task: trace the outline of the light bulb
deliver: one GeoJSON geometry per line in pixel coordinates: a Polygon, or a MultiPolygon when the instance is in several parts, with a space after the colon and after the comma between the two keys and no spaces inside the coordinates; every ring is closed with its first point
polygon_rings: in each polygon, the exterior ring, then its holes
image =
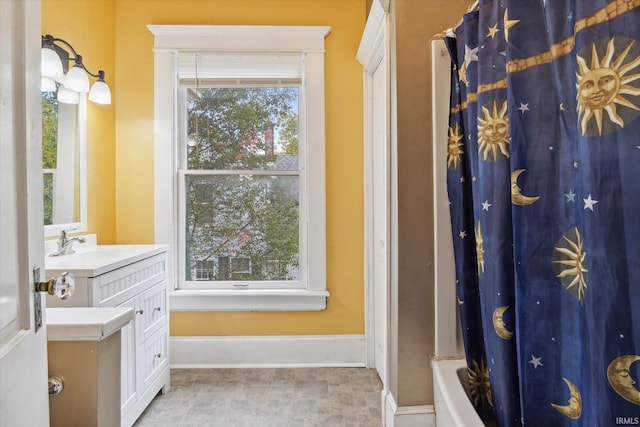
{"type": "Polygon", "coordinates": [[[89,93],[89,100],[96,103],[106,105],[111,104],[111,93],[109,88],[107,84],[101,78],[93,84],[89,93]]]}
{"type": "Polygon", "coordinates": [[[77,64],[70,69],[65,78],[64,82],[64,86],[68,89],[78,92],[82,92],[84,93],[89,92],[89,80],[88,75],[84,69],[77,64]]]}
{"type": "Polygon", "coordinates": [[[41,50],[41,72],[43,76],[53,78],[63,76],[63,65],[61,60],[57,53],[52,49],[44,46],[41,50]]]}
{"type": "Polygon", "coordinates": [[[58,90],[57,98],[59,102],[67,104],[79,104],[79,93],[69,89],[64,86],[60,86],[58,90]]]}
{"type": "Polygon", "coordinates": [[[41,78],[41,92],[55,92],[57,87],[55,82],[52,78],[43,76],[41,78]]]}

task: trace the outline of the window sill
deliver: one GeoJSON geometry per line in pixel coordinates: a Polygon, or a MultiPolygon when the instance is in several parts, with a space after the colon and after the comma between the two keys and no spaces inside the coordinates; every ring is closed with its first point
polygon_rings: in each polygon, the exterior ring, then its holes
{"type": "Polygon", "coordinates": [[[321,311],[326,309],[327,299],[329,295],[329,291],[283,290],[201,290],[181,289],[170,292],[170,311],[321,311]]]}

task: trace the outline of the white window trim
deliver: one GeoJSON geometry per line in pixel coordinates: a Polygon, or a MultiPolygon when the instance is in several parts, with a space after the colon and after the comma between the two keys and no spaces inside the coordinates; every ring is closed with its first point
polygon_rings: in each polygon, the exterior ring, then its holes
{"type": "Polygon", "coordinates": [[[326,221],[325,166],[324,40],[331,27],[269,26],[147,25],[154,37],[155,98],[154,143],[155,167],[155,243],[169,244],[168,270],[174,287],[170,292],[171,311],[276,311],[325,310],[328,293],[326,286],[326,221]],[[305,53],[303,86],[307,101],[305,106],[300,105],[300,114],[306,116],[307,164],[300,166],[308,168],[308,181],[306,187],[300,189],[309,193],[308,217],[300,219],[305,222],[308,245],[299,249],[307,252],[307,289],[261,290],[246,289],[230,290],[195,290],[175,289],[177,282],[177,241],[178,195],[177,162],[178,150],[177,101],[176,54],[183,51],[257,52],[305,53]]]}

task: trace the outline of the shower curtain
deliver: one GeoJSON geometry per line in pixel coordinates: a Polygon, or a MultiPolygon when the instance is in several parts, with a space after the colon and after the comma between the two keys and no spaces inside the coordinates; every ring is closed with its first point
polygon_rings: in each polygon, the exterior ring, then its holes
{"type": "Polygon", "coordinates": [[[466,14],[452,37],[445,39],[452,58],[451,106],[447,146],[448,186],[456,263],[457,289],[472,401],[482,418],[502,426],[611,426],[640,424],[640,293],[640,0],[483,0],[475,11],[466,14]]]}

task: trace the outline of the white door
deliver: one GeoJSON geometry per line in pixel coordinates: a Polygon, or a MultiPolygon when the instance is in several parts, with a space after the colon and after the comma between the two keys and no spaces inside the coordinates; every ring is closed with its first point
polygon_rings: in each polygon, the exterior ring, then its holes
{"type": "Polygon", "coordinates": [[[374,310],[374,364],[382,381],[386,383],[387,367],[389,306],[390,290],[390,250],[389,246],[390,208],[390,192],[389,175],[390,171],[389,152],[388,83],[385,57],[384,56],[371,76],[372,112],[372,142],[371,146],[372,154],[372,198],[373,218],[372,222],[373,266],[374,310]]]}
{"type": "Polygon", "coordinates": [[[49,426],[47,371],[47,338],[45,325],[36,332],[35,319],[35,297],[32,268],[36,266],[44,267],[41,153],[40,37],[40,0],[0,0],[0,252],[0,426],[25,427],[49,426]]]}

